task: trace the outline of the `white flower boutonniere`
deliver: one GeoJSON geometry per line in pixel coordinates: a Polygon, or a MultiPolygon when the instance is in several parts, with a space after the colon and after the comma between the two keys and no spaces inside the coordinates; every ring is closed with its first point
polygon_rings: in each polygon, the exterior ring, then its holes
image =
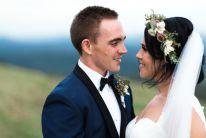
{"type": "Polygon", "coordinates": [[[120,96],[130,95],[128,91],[129,87],[129,81],[128,80],[124,80],[118,75],[115,76],[116,82],[115,87],[117,91],[120,96]]]}

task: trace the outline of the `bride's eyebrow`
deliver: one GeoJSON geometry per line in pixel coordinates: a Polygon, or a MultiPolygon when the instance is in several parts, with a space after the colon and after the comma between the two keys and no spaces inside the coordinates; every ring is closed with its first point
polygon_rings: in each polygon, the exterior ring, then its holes
{"type": "Polygon", "coordinates": [[[147,48],[145,44],[141,43],[141,48],[146,51],[147,51],[147,48]]]}
{"type": "Polygon", "coordinates": [[[143,48],[146,48],[146,45],[142,43],[140,43],[143,48]]]}

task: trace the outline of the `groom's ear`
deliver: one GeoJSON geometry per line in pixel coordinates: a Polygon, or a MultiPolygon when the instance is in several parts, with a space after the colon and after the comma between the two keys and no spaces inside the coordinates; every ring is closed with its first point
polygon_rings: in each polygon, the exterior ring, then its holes
{"type": "Polygon", "coordinates": [[[82,50],[82,52],[88,54],[86,55],[91,55],[92,53],[92,48],[93,48],[89,40],[90,39],[84,39],[81,44],[82,50]]]}

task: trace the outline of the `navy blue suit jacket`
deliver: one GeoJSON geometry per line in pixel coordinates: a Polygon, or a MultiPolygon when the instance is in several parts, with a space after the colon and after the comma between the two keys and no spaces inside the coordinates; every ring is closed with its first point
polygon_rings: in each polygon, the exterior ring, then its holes
{"type": "Polygon", "coordinates": [[[120,138],[118,137],[125,138],[125,129],[127,124],[134,116],[134,112],[132,104],[132,94],[125,96],[126,108],[122,106],[119,95],[115,92],[116,97],[121,111],[121,124],[120,137],[118,134],[111,116],[103,100],[98,91],[94,85],[84,71],[77,65],[72,73],[68,76],[61,82],[57,86],[48,96],[44,105],[42,115],[42,129],[44,138],[120,138]]]}

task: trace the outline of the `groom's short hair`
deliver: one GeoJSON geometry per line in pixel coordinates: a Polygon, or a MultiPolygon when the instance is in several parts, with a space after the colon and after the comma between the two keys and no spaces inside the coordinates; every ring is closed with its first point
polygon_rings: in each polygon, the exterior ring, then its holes
{"type": "Polygon", "coordinates": [[[72,23],[70,30],[71,40],[74,46],[80,54],[81,56],[82,52],[81,44],[84,39],[88,39],[92,41],[92,42],[96,42],[96,39],[99,34],[99,28],[100,24],[103,19],[116,19],[118,18],[118,14],[115,11],[108,8],[103,7],[99,6],[89,6],[79,12],[75,17],[72,23]]]}

